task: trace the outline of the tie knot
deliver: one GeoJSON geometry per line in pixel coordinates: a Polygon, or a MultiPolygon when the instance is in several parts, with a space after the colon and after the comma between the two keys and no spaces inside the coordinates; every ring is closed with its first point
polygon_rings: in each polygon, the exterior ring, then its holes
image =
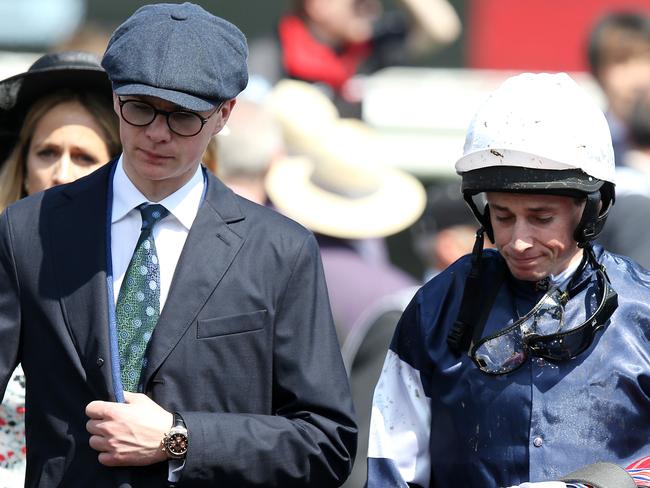
{"type": "Polygon", "coordinates": [[[155,224],[157,222],[166,216],[169,212],[163,205],[159,204],[144,204],[139,207],[142,218],[142,226],[141,231],[147,230],[151,230],[155,224]]]}

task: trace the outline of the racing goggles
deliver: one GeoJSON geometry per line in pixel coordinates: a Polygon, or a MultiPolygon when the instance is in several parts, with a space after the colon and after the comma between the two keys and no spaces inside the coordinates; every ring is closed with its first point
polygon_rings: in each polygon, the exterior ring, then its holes
{"type": "Polygon", "coordinates": [[[598,290],[593,294],[593,284],[587,291],[587,302],[591,310],[595,310],[588,318],[575,327],[566,331],[565,306],[570,299],[584,289],[589,283],[562,291],[556,288],[547,292],[531,311],[508,327],[476,343],[470,350],[470,356],[480,370],[487,374],[498,375],[510,373],[523,365],[529,356],[539,357],[552,361],[561,361],[574,358],[586,350],[592,344],[596,332],[604,327],[618,305],[617,294],[611,286],[604,267],[596,265],[597,282],[595,286],[598,290]]]}

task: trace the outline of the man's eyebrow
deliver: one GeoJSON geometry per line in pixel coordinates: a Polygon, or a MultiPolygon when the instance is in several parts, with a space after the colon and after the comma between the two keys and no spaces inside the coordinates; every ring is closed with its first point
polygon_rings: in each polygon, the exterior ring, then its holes
{"type": "Polygon", "coordinates": [[[490,208],[491,208],[498,211],[507,212],[511,210],[506,206],[499,205],[497,204],[492,203],[490,204],[490,208]]]}
{"type": "MultiPolygon", "coordinates": [[[[526,207],[525,210],[531,212],[540,212],[549,211],[555,208],[551,205],[545,204],[547,205],[543,205],[535,207],[526,207]]],[[[511,211],[509,207],[496,204],[493,203],[489,205],[492,209],[500,211],[511,211]]]]}

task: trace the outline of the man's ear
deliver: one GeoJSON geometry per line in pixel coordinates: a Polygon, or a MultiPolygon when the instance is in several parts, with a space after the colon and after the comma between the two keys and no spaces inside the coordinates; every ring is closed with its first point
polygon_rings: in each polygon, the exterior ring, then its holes
{"type": "Polygon", "coordinates": [[[220,132],[226,124],[234,107],[236,103],[236,99],[230,99],[232,100],[225,101],[218,110],[218,114],[214,114],[219,116],[219,120],[217,124],[216,124],[212,133],[213,136],[220,132]]]}

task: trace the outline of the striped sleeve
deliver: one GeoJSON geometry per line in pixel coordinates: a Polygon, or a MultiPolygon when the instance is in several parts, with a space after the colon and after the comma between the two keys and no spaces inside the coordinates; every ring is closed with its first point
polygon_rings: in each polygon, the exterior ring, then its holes
{"type": "Polygon", "coordinates": [[[629,465],[626,469],[633,479],[638,487],[650,487],[650,456],[647,456],[640,459],[629,465]]]}
{"type": "Polygon", "coordinates": [[[430,480],[430,464],[429,445],[431,414],[430,399],[425,395],[419,371],[404,361],[393,351],[389,350],[374,394],[371,418],[368,454],[368,488],[385,488],[428,487],[430,480]]]}

